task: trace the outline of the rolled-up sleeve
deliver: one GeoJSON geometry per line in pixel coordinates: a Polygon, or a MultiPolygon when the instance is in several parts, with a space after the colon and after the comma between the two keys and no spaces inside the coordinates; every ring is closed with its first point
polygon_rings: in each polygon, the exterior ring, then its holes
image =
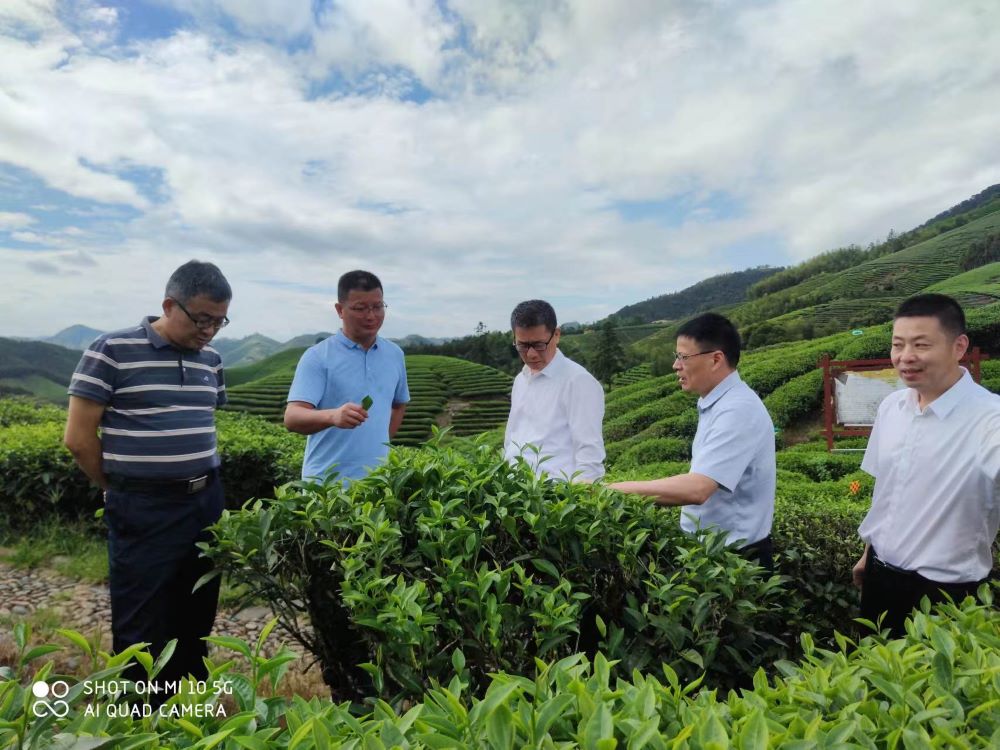
{"type": "Polygon", "coordinates": [[[604,413],[604,389],[597,380],[589,376],[575,378],[569,390],[568,419],[573,449],[574,466],[584,479],[593,481],[602,477],[605,472],[604,466],[605,452],[602,430],[604,413]]]}
{"type": "Polygon", "coordinates": [[[760,444],[760,431],[770,429],[759,420],[749,419],[746,410],[724,409],[715,418],[692,462],[690,471],[710,478],[727,491],[732,492],[754,458],[760,444]]]}

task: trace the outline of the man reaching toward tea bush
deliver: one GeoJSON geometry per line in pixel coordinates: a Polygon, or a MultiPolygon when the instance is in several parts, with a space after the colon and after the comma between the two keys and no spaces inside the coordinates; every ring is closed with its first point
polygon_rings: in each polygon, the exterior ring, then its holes
{"type": "Polygon", "coordinates": [[[372,273],[359,270],[346,273],[339,279],[336,311],[343,324],[339,332],[307,350],[299,361],[290,390],[284,420],[285,428],[308,436],[302,474],[303,479],[324,479],[334,473],[347,480],[361,479],[386,458],[389,441],[401,425],[409,396],[403,351],[396,344],[377,335],[385,320],[386,305],[380,280],[372,273]]]}
{"type": "Polygon", "coordinates": [[[876,478],[871,509],[858,530],[867,547],[853,569],[854,583],[862,588],[861,615],[875,622],[885,612],[883,624],[896,637],[904,635],[903,621],[924,596],[938,602],[947,594],[957,601],[975,592],[992,568],[991,548],[1000,525],[1000,397],[975,383],[960,363],[969,346],[963,310],[951,297],[930,293],[905,300],[898,308],[893,326],[891,361],[907,388],[890,394],[880,404],[861,468],[876,478]]]}
{"type": "Polygon", "coordinates": [[[681,527],[689,533],[701,528],[715,527],[726,532],[728,544],[740,545],[742,554],[773,570],[773,549],[770,534],[774,510],[776,479],[775,443],[773,422],[759,397],[742,380],[736,369],[740,357],[741,341],[735,326],[724,316],[707,312],[687,322],[678,330],[673,368],[683,391],[698,393],[698,427],[692,446],[692,461],[689,473],[650,481],[629,481],[610,484],[611,488],[624,492],[654,497],[659,504],[685,506],[681,519],[681,527]]]}
{"type": "MultiPolygon", "coordinates": [[[[214,264],[191,260],[176,270],[167,282],[162,317],[146,317],[139,325],[100,336],[83,355],[72,378],[65,443],[84,472],[105,491],[104,518],[108,528],[109,572],[113,642],[116,652],[141,641],[152,644],[153,653],[159,653],[170,639],[177,639],[176,650],[158,680],[171,683],[190,674],[199,680],[208,677],[202,659],[208,654],[203,637],[210,633],[217,609],[219,582],[217,578],[193,591],[194,585],[211,567],[200,555],[195,543],[209,538],[204,529],[219,519],[224,504],[213,410],[227,401],[220,355],[207,344],[227,322],[232,288],[214,264]]],[[[144,670],[133,668],[126,676],[138,680],[146,679],[144,670]]],[[[161,693],[153,697],[156,704],[168,697],[161,693]]]]}
{"type": "Polygon", "coordinates": [[[525,365],[515,379],[511,397],[511,409],[505,433],[504,450],[506,458],[511,461],[522,455],[539,475],[544,471],[553,477],[592,482],[603,476],[605,454],[602,430],[604,410],[604,390],[600,383],[584,368],[566,357],[558,348],[560,337],[555,311],[549,303],[541,300],[528,300],[517,305],[510,316],[515,348],[525,365]]]}

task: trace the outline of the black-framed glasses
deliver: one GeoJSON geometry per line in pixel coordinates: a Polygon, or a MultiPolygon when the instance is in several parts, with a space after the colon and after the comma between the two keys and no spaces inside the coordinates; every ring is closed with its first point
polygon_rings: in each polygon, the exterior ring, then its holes
{"type": "Polygon", "coordinates": [[[199,318],[194,317],[178,299],[170,297],[199,330],[220,330],[228,325],[230,321],[228,317],[224,316],[220,318],[205,317],[199,318]]]}
{"type": "Polygon", "coordinates": [[[384,313],[388,306],[385,302],[381,302],[368,305],[352,305],[347,307],[352,313],[360,315],[370,312],[377,314],[381,314],[384,313]]]}
{"type": "Polygon", "coordinates": [[[675,362],[680,361],[685,364],[690,359],[694,357],[706,354],[711,354],[720,350],[710,350],[689,354],[682,354],[677,352],[673,352],[673,361],[675,362]]]}
{"type": "Polygon", "coordinates": [[[555,336],[555,331],[554,329],[548,340],[544,341],[522,342],[518,341],[515,339],[513,343],[514,348],[520,353],[525,353],[530,349],[540,352],[544,351],[555,336]]]}

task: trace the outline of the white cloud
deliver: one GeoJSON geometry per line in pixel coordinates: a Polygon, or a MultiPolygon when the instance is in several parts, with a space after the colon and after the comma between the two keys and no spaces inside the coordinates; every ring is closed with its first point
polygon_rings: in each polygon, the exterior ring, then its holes
{"type": "Polygon", "coordinates": [[[12,306],[0,299],[0,335],[25,305],[48,333],[76,320],[54,318],[46,294],[95,326],[116,327],[155,309],[163,279],[192,255],[216,260],[235,283],[232,336],[259,330],[279,338],[333,326],[328,290],[348,267],[371,267],[386,283],[389,333],[461,334],[480,320],[500,329],[515,301],[537,295],[559,300],[562,319],[591,319],[628,303],[688,285],[712,273],[760,264],[761,258],[730,249],[768,237],[777,245],[767,259],[798,258],[914,225],[1000,178],[1000,38],[985,3],[894,2],[853,6],[830,2],[770,2],[745,6],[707,3],[504,2],[346,1],[333,4],[187,0],[193,22],[164,39],[124,39],[119,16],[87,3],[89,23],[60,21],[53,5],[20,3],[18,29],[30,22],[35,35],[10,32],[10,16],[0,15],[0,112],[0,160],[28,170],[53,189],[128,211],[129,219],[92,216],[93,207],[45,212],[64,216],[70,228],[47,230],[24,220],[26,206],[5,205],[0,227],[38,238],[39,251],[0,250],[0,260],[26,286],[44,272],[46,292],[12,306]],[[613,208],[617,201],[659,202],[697,195],[689,214],[670,221],[629,221],[613,208]],[[105,281],[119,305],[94,298],[80,271],[105,281]],[[434,95],[427,101],[408,101],[417,81],[434,95]],[[724,195],[735,211],[716,211],[711,196],[724,195]],[[135,174],[155,175],[155,190],[135,174]],[[340,87],[315,96],[335,77],[340,87]]]}
{"type": "Polygon", "coordinates": [[[35,218],[29,214],[18,212],[12,212],[0,211],[0,230],[18,229],[29,225],[35,222],[35,218]]]}

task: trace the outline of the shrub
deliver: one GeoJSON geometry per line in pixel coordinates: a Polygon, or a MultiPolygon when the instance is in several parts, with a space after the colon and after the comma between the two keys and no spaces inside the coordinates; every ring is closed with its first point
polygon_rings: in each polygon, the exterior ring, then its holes
{"type": "MultiPolygon", "coordinates": [[[[771,678],[759,671],[748,689],[719,694],[688,681],[669,666],[643,674],[598,654],[592,660],[578,654],[557,661],[537,662],[526,675],[491,674],[484,692],[470,690],[467,660],[459,649],[450,652],[453,676],[429,689],[418,702],[395,708],[380,701],[357,711],[321,699],[266,697],[266,683],[279,683],[292,656],[284,650],[267,659],[257,646],[228,638],[219,644],[247,660],[248,674],[234,670],[233,662],[209,663],[210,683],[233,686],[229,715],[189,710],[184,719],[171,718],[170,710],[218,703],[214,691],[190,692],[170,700],[165,711],[141,718],[125,711],[109,717],[109,699],[87,697],[85,685],[115,678],[126,660],[95,652],[80,634],[65,632],[80,648],[93,673],[79,682],[71,677],[67,716],[34,718],[31,686],[36,679],[51,679],[53,663],[32,667],[58,646],[44,644],[31,650],[22,627],[14,633],[15,659],[0,687],[0,744],[13,747],[246,748],[522,748],[852,748],[997,747],[1000,740],[1000,682],[995,677],[1000,613],[970,599],[913,614],[904,638],[888,642],[871,635],[857,643],[842,637],[833,649],[818,649],[806,635],[802,640],[803,659],[779,664],[781,676],[771,678]]],[[[153,667],[152,656],[137,649],[133,657],[153,667]]],[[[993,598],[986,586],[979,592],[987,603],[993,598]]]]}
{"type": "MultiPolygon", "coordinates": [[[[100,491],[91,485],[62,443],[65,413],[57,409],[59,420],[0,428],[0,516],[9,528],[24,529],[57,516],[69,519],[90,518],[102,504],[100,491]]],[[[275,483],[284,483],[299,476],[304,446],[303,438],[253,415],[219,412],[217,416],[219,450],[222,457],[222,473],[229,507],[238,507],[252,497],[271,496],[275,483]]],[[[6,414],[17,413],[17,408],[11,409],[0,399],[6,414]]],[[[56,416],[43,409],[39,414],[56,416]]]]}
{"type": "Polygon", "coordinates": [[[443,447],[422,450],[394,452],[386,465],[346,490],[337,485],[295,484],[279,489],[273,502],[260,502],[242,513],[227,513],[214,529],[218,545],[211,552],[227,576],[270,604],[282,620],[323,663],[324,677],[337,696],[359,698],[372,689],[384,696],[417,696],[434,680],[444,681],[451,667],[450,650],[458,646],[464,653],[465,669],[477,691],[487,684],[489,673],[501,670],[527,673],[537,658],[553,658],[599,648],[637,668],[667,662],[689,678],[706,671],[711,684],[734,684],[773,655],[783,625],[775,610],[781,584],[760,575],[760,569],[725,548],[720,536],[691,537],[680,531],[673,519],[641,498],[624,496],[601,487],[537,479],[524,462],[511,466],[493,451],[480,446],[469,457],[443,447]],[[373,685],[353,665],[366,662],[373,685]],[[301,624],[307,614],[315,630],[310,634],[301,624]]]}
{"type": "Polygon", "coordinates": [[[863,454],[859,453],[847,454],[841,454],[813,451],[781,451],[776,455],[778,468],[796,472],[806,476],[815,481],[821,482],[839,479],[846,475],[859,469],[863,454]]]}
{"type": "Polygon", "coordinates": [[[54,514],[73,519],[90,517],[101,505],[101,492],[91,485],[62,442],[64,425],[61,421],[44,423],[16,425],[0,430],[0,521],[12,529],[23,529],[50,519],[54,514]]]}
{"type": "Polygon", "coordinates": [[[66,414],[65,410],[54,405],[41,402],[30,398],[14,397],[0,398],[0,428],[21,424],[34,424],[56,422],[61,423],[65,422],[66,414]]]}
{"type": "Polygon", "coordinates": [[[218,449],[222,460],[221,471],[229,507],[239,507],[251,498],[270,497],[275,487],[300,477],[304,453],[305,440],[302,436],[288,431],[282,426],[273,424],[260,417],[248,414],[220,412],[217,416],[218,449]]]}
{"type": "Polygon", "coordinates": [[[763,400],[776,427],[786,427],[798,420],[815,412],[822,402],[823,386],[823,371],[816,369],[794,378],[780,386],[763,400]]]}
{"type": "Polygon", "coordinates": [[[655,438],[643,440],[623,453],[617,462],[621,466],[632,466],[671,461],[682,461],[689,460],[691,456],[689,440],[677,438],[655,438]]]}

